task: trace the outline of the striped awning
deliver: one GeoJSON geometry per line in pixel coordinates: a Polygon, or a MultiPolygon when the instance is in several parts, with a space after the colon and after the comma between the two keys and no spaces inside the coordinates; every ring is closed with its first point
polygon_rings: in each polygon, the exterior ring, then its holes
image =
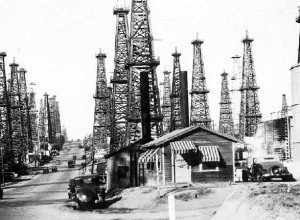
{"type": "Polygon", "coordinates": [[[177,141],[175,142],[170,142],[171,148],[175,153],[183,154],[186,153],[191,150],[193,151],[197,151],[197,149],[193,141],[177,141]]]}
{"type": "Polygon", "coordinates": [[[202,161],[203,162],[219,162],[220,160],[219,152],[218,150],[218,146],[199,146],[199,150],[200,150],[203,156],[202,161]]]}
{"type": "Polygon", "coordinates": [[[161,148],[158,148],[154,149],[150,149],[146,151],[141,154],[138,160],[139,163],[151,162],[155,160],[155,156],[156,154],[160,149],[161,148]]]}

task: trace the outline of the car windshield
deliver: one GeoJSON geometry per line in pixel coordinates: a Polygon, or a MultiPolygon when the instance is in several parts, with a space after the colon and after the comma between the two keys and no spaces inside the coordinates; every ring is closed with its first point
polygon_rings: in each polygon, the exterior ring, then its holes
{"type": "Polygon", "coordinates": [[[99,178],[95,177],[91,177],[87,178],[77,178],[75,179],[76,185],[87,184],[100,184],[99,178]]]}

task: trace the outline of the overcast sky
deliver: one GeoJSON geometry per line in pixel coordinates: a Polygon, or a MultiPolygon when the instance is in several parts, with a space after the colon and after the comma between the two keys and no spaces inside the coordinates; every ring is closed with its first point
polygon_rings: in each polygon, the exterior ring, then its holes
{"type": "MultiPolygon", "coordinates": [[[[291,102],[290,67],[296,64],[298,46],[299,26],[295,21],[298,11],[297,7],[300,3],[296,0],[183,0],[149,0],[151,22],[156,56],[160,58],[161,63],[157,70],[159,81],[162,82],[164,69],[172,71],[172,54],[176,48],[182,53],[181,60],[182,70],[187,70],[190,78],[192,74],[193,49],[191,43],[198,31],[200,38],[204,40],[202,48],[207,84],[207,88],[211,91],[208,96],[211,116],[215,123],[219,120],[221,77],[220,75],[224,70],[230,74],[232,70],[232,56],[237,53],[242,56],[243,48],[241,41],[247,29],[254,40],[252,44],[255,70],[257,77],[257,82],[260,87],[259,96],[264,121],[270,118],[270,113],[281,110],[282,94],[287,94],[288,106],[291,102]]],[[[69,138],[83,138],[85,134],[92,132],[94,105],[93,95],[95,90],[96,70],[96,60],[95,55],[100,49],[107,54],[106,63],[107,74],[109,78],[113,69],[115,29],[116,18],[113,14],[113,8],[116,4],[117,0],[0,0],[1,5],[0,10],[0,50],[6,52],[7,74],[10,72],[9,65],[15,56],[16,62],[27,69],[27,82],[36,82],[37,104],[45,92],[56,96],[60,104],[61,122],[67,129],[69,138]]],[[[131,7],[131,0],[119,0],[119,4],[131,7]]]]}

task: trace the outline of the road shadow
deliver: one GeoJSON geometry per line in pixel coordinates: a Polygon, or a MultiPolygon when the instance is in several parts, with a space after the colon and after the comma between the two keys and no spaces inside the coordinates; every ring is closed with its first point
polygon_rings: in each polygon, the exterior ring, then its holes
{"type": "MultiPolygon", "coordinates": [[[[21,207],[38,206],[46,205],[57,204],[64,204],[66,201],[66,199],[50,199],[48,200],[35,200],[37,201],[30,200],[12,201],[5,202],[3,204],[1,201],[1,208],[8,208],[21,207]]],[[[6,198],[4,198],[3,201],[5,201],[6,198]]]]}
{"type": "Polygon", "coordinates": [[[7,186],[4,186],[3,189],[21,188],[27,187],[38,186],[54,185],[59,185],[63,184],[65,185],[69,183],[68,181],[62,181],[58,182],[50,182],[40,183],[34,184],[30,184],[19,186],[15,186],[13,185],[5,187],[7,186]]]}

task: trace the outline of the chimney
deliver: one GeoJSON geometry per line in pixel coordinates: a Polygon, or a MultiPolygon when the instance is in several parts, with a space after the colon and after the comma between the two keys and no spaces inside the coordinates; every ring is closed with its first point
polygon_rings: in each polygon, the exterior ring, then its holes
{"type": "Polygon", "coordinates": [[[181,124],[182,128],[190,127],[189,126],[189,114],[188,97],[188,86],[187,75],[187,71],[181,71],[180,76],[180,102],[182,115],[181,120],[181,124]]]}
{"type": "Polygon", "coordinates": [[[141,107],[142,127],[142,136],[144,141],[146,142],[150,141],[151,137],[151,133],[150,114],[150,108],[149,89],[149,81],[148,72],[141,72],[140,75],[140,80],[141,102],[141,107]]]}

